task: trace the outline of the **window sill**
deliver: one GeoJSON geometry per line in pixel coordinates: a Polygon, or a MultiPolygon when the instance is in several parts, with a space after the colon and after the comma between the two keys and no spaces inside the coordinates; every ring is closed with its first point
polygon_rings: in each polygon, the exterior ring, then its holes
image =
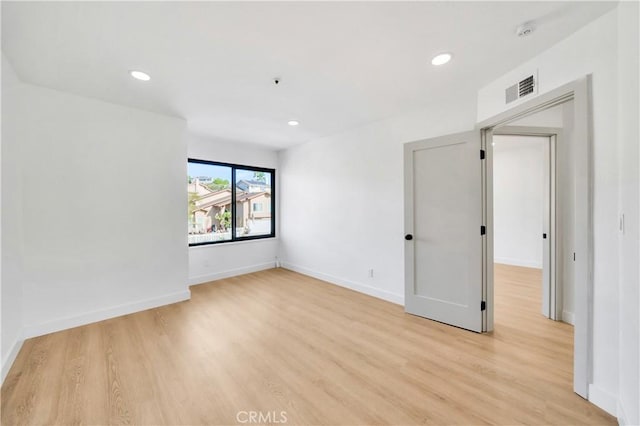
{"type": "Polygon", "coordinates": [[[195,245],[193,246],[188,246],[189,249],[199,249],[215,247],[215,248],[241,244],[258,243],[270,241],[276,241],[280,238],[276,237],[272,237],[253,239],[247,240],[233,241],[216,243],[195,245]]]}

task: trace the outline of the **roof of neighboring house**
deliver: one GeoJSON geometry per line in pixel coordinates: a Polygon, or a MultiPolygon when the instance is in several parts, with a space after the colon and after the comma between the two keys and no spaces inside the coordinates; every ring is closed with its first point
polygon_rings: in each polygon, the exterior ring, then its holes
{"type": "Polygon", "coordinates": [[[230,196],[226,196],[226,197],[209,201],[197,206],[195,210],[203,210],[213,206],[222,206],[230,204],[231,197],[230,196]]]}
{"type": "MultiPolygon", "coordinates": [[[[223,198],[209,201],[200,205],[197,205],[196,210],[204,210],[210,207],[215,206],[224,206],[230,204],[231,200],[231,196],[230,195],[223,198]]],[[[267,192],[257,192],[255,193],[245,193],[238,196],[236,202],[241,202],[247,200],[251,200],[257,198],[261,196],[265,196],[270,197],[271,194],[267,192]]]]}
{"type": "MultiPolygon", "coordinates": [[[[209,192],[213,192],[209,187],[204,184],[200,183],[197,184],[197,185],[202,188],[209,192]]],[[[190,189],[189,187],[195,185],[195,183],[188,183],[188,187],[190,189]]],[[[198,189],[194,187],[194,189],[195,189],[197,190],[198,189]]]]}
{"type": "Polygon", "coordinates": [[[237,185],[238,185],[243,182],[249,184],[249,185],[260,186],[270,186],[266,183],[261,181],[252,180],[248,180],[244,179],[239,181],[238,180],[237,185]]]}
{"type": "Polygon", "coordinates": [[[246,193],[241,195],[237,197],[237,201],[243,201],[249,199],[253,199],[262,196],[270,197],[271,195],[270,193],[266,192],[255,192],[253,193],[246,193]]]}
{"type": "Polygon", "coordinates": [[[223,189],[218,191],[207,193],[209,194],[201,195],[200,198],[196,201],[202,201],[207,199],[210,198],[222,195],[223,193],[227,193],[229,194],[231,193],[231,189],[223,189]]]}

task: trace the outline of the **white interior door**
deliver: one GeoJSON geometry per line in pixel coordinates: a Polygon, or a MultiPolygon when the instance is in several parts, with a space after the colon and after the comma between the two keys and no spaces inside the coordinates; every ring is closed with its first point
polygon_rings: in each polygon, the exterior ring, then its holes
{"type": "Polygon", "coordinates": [[[482,331],[484,317],[481,305],[483,291],[482,284],[482,260],[483,238],[481,231],[482,221],[482,203],[481,144],[479,130],[409,143],[405,146],[405,310],[410,313],[477,332],[482,331]]]}

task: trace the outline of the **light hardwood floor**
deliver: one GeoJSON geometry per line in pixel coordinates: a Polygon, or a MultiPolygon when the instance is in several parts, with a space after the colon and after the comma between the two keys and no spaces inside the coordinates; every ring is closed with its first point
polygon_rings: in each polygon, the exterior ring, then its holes
{"type": "MultiPolygon", "coordinates": [[[[238,424],[238,411],[259,411],[277,421],[284,410],[288,424],[575,424],[615,424],[615,419],[572,393],[572,326],[544,319],[539,313],[539,295],[535,281],[541,274],[537,270],[496,265],[496,332],[480,335],[403,313],[404,308],[282,269],[275,269],[192,287],[192,300],[44,336],[26,341],[2,388],[2,424],[238,424]]],[[[240,421],[249,415],[240,413],[240,421]]]]}

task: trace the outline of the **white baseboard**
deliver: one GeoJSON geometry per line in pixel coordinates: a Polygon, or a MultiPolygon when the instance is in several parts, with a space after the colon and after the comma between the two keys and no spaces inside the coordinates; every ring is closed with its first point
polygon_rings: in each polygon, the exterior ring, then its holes
{"type": "Polygon", "coordinates": [[[617,417],[619,426],[632,426],[630,422],[620,401],[618,401],[617,404],[617,417]]]}
{"type": "Polygon", "coordinates": [[[572,325],[575,325],[575,317],[573,312],[565,311],[563,309],[562,314],[562,321],[572,325]]]}
{"type": "Polygon", "coordinates": [[[499,257],[494,257],[494,263],[504,264],[509,265],[525,267],[541,269],[544,267],[541,262],[518,259],[499,257]]]}
{"type": "Polygon", "coordinates": [[[149,299],[127,303],[108,308],[43,323],[24,327],[23,332],[23,336],[25,339],[39,336],[104,320],[162,306],[187,300],[192,296],[189,289],[149,299]]]}
{"type": "Polygon", "coordinates": [[[1,376],[0,383],[3,383],[20,350],[24,341],[23,339],[19,338],[14,341],[11,349],[3,361],[2,359],[1,376]]]}
{"type": "Polygon", "coordinates": [[[269,262],[223,271],[191,277],[189,279],[189,285],[196,285],[231,277],[273,268],[276,267],[276,261],[269,262]]]}
{"type": "Polygon", "coordinates": [[[378,288],[344,279],[319,272],[303,267],[292,264],[288,262],[282,262],[281,267],[286,269],[319,279],[330,283],[362,293],[400,305],[404,305],[404,295],[392,293],[378,288]]]}
{"type": "Polygon", "coordinates": [[[589,384],[588,393],[588,400],[595,405],[599,407],[605,411],[613,416],[617,416],[618,400],[616,396],[601,388],[593,384],[589,384]]]}

